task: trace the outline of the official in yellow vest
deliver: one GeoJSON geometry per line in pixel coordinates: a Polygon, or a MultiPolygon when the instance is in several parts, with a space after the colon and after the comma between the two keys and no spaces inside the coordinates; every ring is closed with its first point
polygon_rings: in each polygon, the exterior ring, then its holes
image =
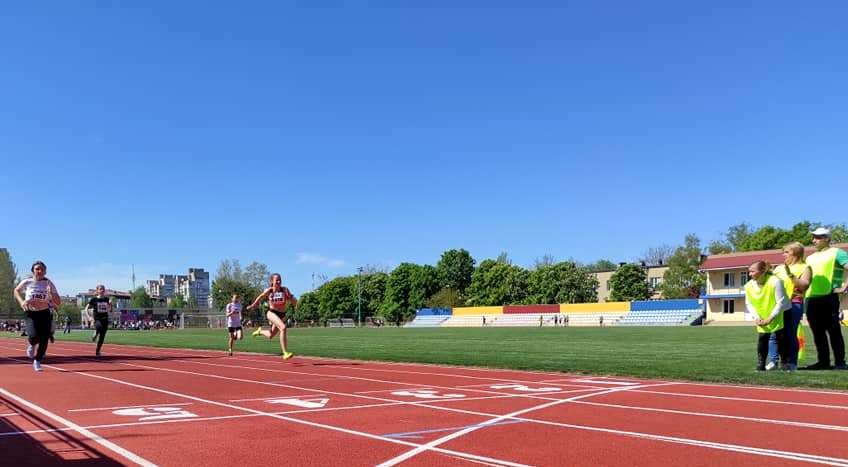
{"type": "MultiPolygon", "coordinates": [[[[774,269],[774,274],[782,280],[786,293],[790,297],[791,309],[784,313],[784,326],[787,343],[787,360],[783,362],[783,371],[793,371],[797,368],[799,351],[798,328],[803,315],[804,298],[806,290],[809,286],[812,274],[811,269],[804,261],[804,246],[798,242],[793,242],[784,246],[782,251],[785,262],[774,269]]],[[[772,335],[769,345],[769,361],[766,365],[766,369],[769,370],[769,363],[775,362],[777,358],[777,347],[775,335],[772,335]]]]}
{"type": "Polygon", "coordinates": [[[770,265],[764,261],[758,261],[749,266],[748,273],[750,279],[744,288],[747,312],[753,316],[759,334],[757,349],[758,362],[756,367],[757,371],[765,371],[769,340],[772,334],[776,335],[779,354],[783,362],[787,362],[787,343],[784,325],[784,311],[791,309],[791,304],[786,292],[782,281],[770,271],[770,265]]]}
{"type": "Polygon", "coordinates": [[[800,369],[807,370],[820,370],[831,369],[829,347],[833,349],[835,368],[848,371],[845,358],[845,347],[840,326],[842,318],[839,300],[840,294],[845,293],[846,288],[843,284],[843,279],[848,268],[848,253],[838,248],[830,247],[831,231],[826,228],[817,228],[812,234],[816,252],[807,257],[806,261],[812,271],[811,283],[806,292],[806,309],[807,319],[814,338],[817,351],[817,362],[800,369]]]}

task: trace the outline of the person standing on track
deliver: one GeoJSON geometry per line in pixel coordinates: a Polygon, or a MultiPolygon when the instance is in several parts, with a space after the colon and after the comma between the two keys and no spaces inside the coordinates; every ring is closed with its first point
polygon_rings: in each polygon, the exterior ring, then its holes
{"type": "Polygon", "coordinates": [[[243,338],[242,323],[242,309],[241,298],[239,294],[234,294],[232,297],[231,302],[227,304],[226,309],[227,326],[229,335],[228,346],[228,355],[233,356],[233,345],[236,340],[240,340],[243,338]]]}
{"type": "Polygon", "coordinates": [[[110,298],[106,296],[106,290],[104,285],[97,285],[95,291],[95,296],[90,299],[86,307],[93,317],[95,332],[92,336],[92,341],[97,341],[96,351],[95,356],[101,356],[101,348],[105,338],[108,329],[109,317],[109,313],[112,309],[110,298]]]}
{"type": "Polygon", "coordinates": [[[270,287],[261,293],[248,308],[251,310],[257,308],[260,302],[267,299],[269,309],[265,315],[271,324],[270,330],[266,331],[259,327],[252,334],[253,338],[262,335],[270,339],[279,334],[283,360],[289,359],[295,355],[287,350],[287,330],[285,322],[286,314],[286,308],[290,305],[294,306],[297,302],[291,293],[288,288],[282,286],[282,276],[278,273],[273,273],[270,279],[270,287]]]}
{"type": "Polygon", "coordinates": [[[46,276],[47,266],[41,261],[36,261],[31,268],[32,276],[20,282],[14,291],[14,295],[19,304],[26,314],[25,322],[28,341],[27,356],[33,359],[33,370],[42,372],[41,363],[45,356],[53,322],[52,308],[57,308],[60,303],[60,296],[54,284],[46,276]]]}
{"type": "Polygon", "coordinates": [[[759,334],[757,350],[757,371],[765,371],[769,340],[772,333],[777,334],[778,351],[781,361],[787,362],[787,355],[786,340],[784,325],[784,312],[791,309],[791,303],[785,292],[783,282],[771,272],[769,263],[761,260],[754,263],[749,267],[748,272],[750,279],[744,288],[746,308],[753,317],[759,334]]]}

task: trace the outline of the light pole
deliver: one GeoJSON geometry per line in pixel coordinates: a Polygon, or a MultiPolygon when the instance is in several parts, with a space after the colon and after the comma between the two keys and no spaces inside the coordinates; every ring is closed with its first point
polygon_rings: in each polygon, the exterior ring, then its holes
{"type": "Polygon", "coordinates": [[[361,278],[363,270],[361,266],[357,268],[358,274],[358,295],[357,314],[358,318],[357,319],[357,325],[362,327],[361,312],[361,301],[362,295],[361,278]]]}

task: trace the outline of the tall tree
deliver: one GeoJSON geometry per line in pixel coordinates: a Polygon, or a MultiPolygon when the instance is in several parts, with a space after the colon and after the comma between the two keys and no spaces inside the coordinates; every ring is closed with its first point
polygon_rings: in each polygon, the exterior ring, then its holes
{"type": "Polygon", "coordinates": [[[362,306],[362,317],[374,316],[378,313],[385,296],[389,274],[382,272],[374,272],[367,274],[363,274],[361,278],[362,306]]]}
{"type": "Polygon", "coordinates": [[[182,294],[178,292],[174,294],[174,295],[169,301],[168,306],[173,309],[181,309],[186,308],[187,303],[185,299],[182,294]]]}
{"type": "Polygon", "coordinates": [[[540,258],[536,258],[534,261],[533,270],[538,269],[545,266],[550,266],[556,263],[555,257],[548,253],[547,253],[540,258]]]}
{"type": "Polygon", "coordinates": [[[245,268],[242,275],[245,282],[252,287],[259,289],[267,287],[269,283],[271,274],[269,267],[265,264],[254,261],[245,268]]]}
{"type": "Polygon", "coordinates": [[[303,293],[297,302],[294,314],[294,319],[300,323],[304,323],[312,321],[317,323],[321,321],[319,308],[320,304],[320,294],[317,290],[316,291],[303,293]]]}
{"type": "Polygon", "coordinates": [[[597,301],[597,293],[598,281],[588,270],[572,261],[566,261],[541,267],[529,272],[527,280],[527,295],[524,299],[524,303],[531,304],[580,303],[597,301]]]}
{"type": "Polygon", "coordinates": [[[399,324],[413,317],[416,309],[412,301],[414,275],[416,274],[418,266],[411,263],[402,263],[390,273],[387,280],[384,300],[380,308],[380,314],[386,321],[399,324]]]}
{"type": "Polygon", "coordinates": [[[244,280],[242,268],[238,259],[225,259],[220,262],[216,272],[216,278],[225,278],[240,281],[244,280]]]}
{"type": "Polygon", "coordinates": [[[232,296],[236,293],[242,297],[242,303],[247,306],[261,293],[261,289],[252,287],[245,280],[236,280],[230,277],[224,276],[219,276],[211,283],[211,291],[215,308],[222,311],[231,300],[232,296]]]}
{"type": "Polygon", "coordinates": [[[731,246],[727,243],[719,240],[714,240],[709,243],[707,250],[710,255],[725,254],[730,253],[733,251],[731,246]]]}
{"type": "Polygon", "coordinates": [[[131,308],[149,308],[153,307],[153,300],[147,293],[143,286],[138,288],[131,292],[131,308]]]}
{"type": "Polygon", "coordinates": [[[453,249],[444,252],[441,257],[436,266],[437,277],[441,288],[445,288],[452,289],[460,293],[464,292],[470,283],[474,269],[475,261],[467,250],[463,249],[453,249]]]}
{"type": "Polygon", "coordinates": [[[649,247],[638,260],[649,266],[661,265],[665,265],[670,257],[674,253],[674,249],[670,245],[664,244],[656,246],[649,247]]]}
{"type": "Polygon", "coordinates": [[[319,299],[319,312],[320,318],[323,322],[340,318],[345,316],[352,317],[356,310],[356,278],[350,276],[336,277],[323,285],[318,289],[319,299]]]}
{"type": "Polygon", "coordinates": [[[467,291],[468,303],[475,306],[486,306],[522,303],[527,293],[527,286],[528,272],[522,268],[502,261],[487,259],[480,263],[473,273],[471,283],[467,291]]]}
{"type": "Polygon", "coordinates": [[[751,226],[745,222],[729,227],[725,234],[726,241],[732,251],[742,251],[742,246],[752,234],[751,226]]]}
{"type": "Polygon", "coordinates": [[[625,264],[617,269],[612,275],[610,279],[610,286],[611,290],[610,301],[624,301],[645,300],[650,298],[651,292],[647,279],[647,272],[645,268],[635,264],[625,264]]]}
{"type": "Polygon", "coordinates": [[[450,288],[443,288],[437,292],[427,300],[426,306],[429,308],[450,308],[463,306],[465,305],[465,301],[459,292],[450,288]]]}
{"type": "Polygon", "coordinates": [[[700,273],[701,254],[700,241],[696,235],[690,234],[685,237],[685,244],[677,248],[668,262],[669,269],[664,274],[661,288],[662,294],[666,299],[685,298],[695,298],[699,296],[701,290],[705,283],[704,275],[700,273]]]}
{"type": "Polygon", "coordinates": [[[18,282],[17,271],[10,254],[6,248],[0,248],[0,314],[10,317],[22,317],[23,313],[14,298],[13,291],[18,282]]]}

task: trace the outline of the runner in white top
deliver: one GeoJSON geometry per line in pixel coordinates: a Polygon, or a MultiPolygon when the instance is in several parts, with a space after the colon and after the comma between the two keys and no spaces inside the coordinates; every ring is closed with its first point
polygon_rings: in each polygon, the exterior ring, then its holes
{"type": "Polygon", "coordinates": [[[53,318],[52,309],[58,307],[60,303],[60,296],[54,284],[46,276],[47,267],[42,261],[36,261],[31,268],[32,276],[21,281],[15,289],[14,294],[17,301],[26,314],[25,322],[28,341],[27,356],[33,359],[33,369],[41,372],[41,363],[45,355],[50,337],[53,318]]]}
{"type": "Polygon", "coordinates": [[[232,297],[231,302],[227,304],[226,309],[227,326],[229,335],[228,346],[228,355],[233,356],[233,345],[236,340],[241,340],[243,336],[241,320],[242,318],[242,309],[241,298],[239,294],[234,294],[232,297]]]}

